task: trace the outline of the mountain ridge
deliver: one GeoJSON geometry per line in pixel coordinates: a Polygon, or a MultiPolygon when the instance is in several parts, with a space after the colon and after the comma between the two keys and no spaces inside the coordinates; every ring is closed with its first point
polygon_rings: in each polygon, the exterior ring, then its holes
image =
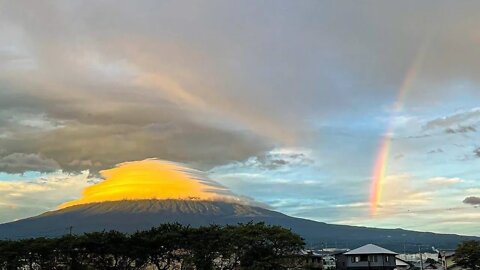
{"type": "Polygon", "coordinates": [[[347,247],[352,248],[369,243],[375,243],[394,250],[403,251],[408,244],[421,244],[439,248],[455,248],[460,241],[475,239],[480,240],[480,237],[405,230],[401,229],[387,229],[331,224],[289,216],[279,212],[255,206],[229,202],[196,200],[181,200],[167,199],[165,200],[132,200],[114,201],[77,205],[44,213],[40,215],[8,223],[0,224],[0,239],[5,238],[13,239],[35,237],[53,237],[60,236],[68,232],[67,228],[73,227],[73,231],[78,234],[95,231],[110,230],[116,230],[129,233],[157,226],[162,223],[171,223],[175,222],[196,227],[205,225],[216,224],[221,225],[254,222],[263,222],[274,225],[279,225],[291,229],[305,238],[309,246],[317,247],[336,244],[337,247],[347,247]]]}

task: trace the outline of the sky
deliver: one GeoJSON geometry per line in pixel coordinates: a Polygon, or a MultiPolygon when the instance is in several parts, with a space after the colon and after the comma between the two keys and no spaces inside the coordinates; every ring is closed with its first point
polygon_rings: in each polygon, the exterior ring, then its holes
{"type": "Polygon", "coordinates": [[[69,201],[81,199],[83,190],[103,180],[101,172],[126,162],[156,159],[174,162],[198,171],[231,192],[290,215],[331,223],[477,235],[480,221],[480,27],[480,3],[475,1],[307,1],[258,0],[234,1],[117,1],[0,1],[0,222],[6,222],[42,213],[69,201]]]}

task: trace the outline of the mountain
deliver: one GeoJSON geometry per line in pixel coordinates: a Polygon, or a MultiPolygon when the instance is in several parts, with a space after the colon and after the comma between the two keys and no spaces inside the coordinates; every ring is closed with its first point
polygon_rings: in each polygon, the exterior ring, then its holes
{"type": "Polygon", "coordinates": [[[382,229],[331,224],[293,217],[277,212],[258,207],[219,201],[177,200],[137,200],[135,201],[118,201],[86,204],[73,206],[59,210],[47,212],[41,215],[0,225],[0,238],[14,239],[43,236],[48,237],[54,237],[68,233],[71,228],[74,233],[79,234],[86,232],[108,230],[115,230],[126,232],[148,229],[161,223],[176,222],[187,225],[196,226],[215,224],[233,224],[251,222],[264,222],[289,228],[304,237],[309,245],[319,247],[323,245],[354,248],[367,243],[374,243],[402,253],[404,249],[419,250],[412,244],[421,244],[429,247],[444,248],[455,248],[459,242],[471,239],[480,240],[480,237],[473,237],[448,234],[439,234],[398,229],[382,229]]]}

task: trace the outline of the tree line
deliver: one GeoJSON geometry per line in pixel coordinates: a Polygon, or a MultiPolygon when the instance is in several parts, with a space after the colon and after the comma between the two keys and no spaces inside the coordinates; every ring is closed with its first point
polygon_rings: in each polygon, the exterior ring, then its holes
{"type": "Polygon", "coordinates": [[[34,270],[55,269],[88,270],[93,269],[106,270],[155,269],[164,270],[177,269],[182,270],[193,269],[197,270],[260,269],[279,269],[296,268],[298,252],[304,247],[304,242],[301,237],[287,229],[262,223],[249,223],[245,224],[220,226],[216,225],[194,228],[177,224],[164,224],[146,231],[141,231],[131,234],[126,234],[116,231],[108,231],[88,233],[81,235],[68,235],[57,238],[40,238],[16,240],[6,240],[0,241],[0,269],[4,270],[23,269],[34,270]]]}

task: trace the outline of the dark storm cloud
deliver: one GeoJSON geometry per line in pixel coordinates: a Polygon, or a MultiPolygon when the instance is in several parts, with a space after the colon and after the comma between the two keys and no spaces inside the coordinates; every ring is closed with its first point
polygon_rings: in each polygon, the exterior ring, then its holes
{"type": "MultiPolygon", "coordinates": [[[[262,154],[278,145],[302,145],[311,139],[316,122],[332,119],[343,112],[365,113],[391,103],[419,49],[426,43],[425,61],[420,68],[421,81],[408,97],[410,104],[423,105],[441,101],[451,96],[452,91],[442,86],[444,82],[457,79],[477,81],[480,70],[480,59],[471,56],[477,54],[478,3],[451,4],[447,1],[404,1],[396,3],[369,1],[362,3],[303,1],[249,1],[233,2],[213,1],[206,3],[191,1],[103,1],[87,2],[47,1],[40,3],[28,1],[3,2],[0,17],[0,58],[6,61],[0,64],[0,153],[3,157],[18,153],[39,154],[58,163],[64,170],[103,169],[124,161],[153,157],[189,163],[205,168],[262,154]],[[44,115],[41,120],[32,125],[1,117],[20,113],[27,115],[44,115]]],[[[291,159],[264,160],[266,167],[286,166],[291,159]]],[[[467,89],[462,94],[477,97],[475,91],[467,89]]],[[[446,120],[434,124],[449,128],[446,120]]]]}
{"type": "MultiPolygon", "coordinates": [[[[131,160],[139,160],[151,157],[167,157],[171,160],[188,163],[200,168],[209,168],[214,165],[221,164],[228,160],[241,160],[266,150],[268,146],[250,135],[240,132],[232,132],[201,126],[191,123],[181,123],[178,122],[161,126],[159,124],[142,127],[125,125],[90,125],[70,123],[64,127],[33,134],[24,134],[10,138],[0,140],[0,146],[5,152],[28,151],[35,151],[58,162],[63,169],[69,171],[79,171],[89,169],[93,172],[106,168],[112,167],[118,163],[131,160]]],[[[39,170],[33,167],[24,167],[25,170],[39,170]]],[[[0,166],[0,170],[9,168],[0,166]]]]}
{"type": "Polygon", "coordinates": [[[473,205],[480,205],[480,197],[476,197],[473,196],[469,197],[468,197],[463,200],[463,203],[473,205]]]}
{"type": "Polygon", "coordinates": [[[26,171],[35,171],[47,173],[49,172],[53,172],[60,169],[59,164],[55,160],[47,158],[41,155],[35,154],[14,153],[0,158],[0,171],[13,174],[22,173],[26,171]]]}

